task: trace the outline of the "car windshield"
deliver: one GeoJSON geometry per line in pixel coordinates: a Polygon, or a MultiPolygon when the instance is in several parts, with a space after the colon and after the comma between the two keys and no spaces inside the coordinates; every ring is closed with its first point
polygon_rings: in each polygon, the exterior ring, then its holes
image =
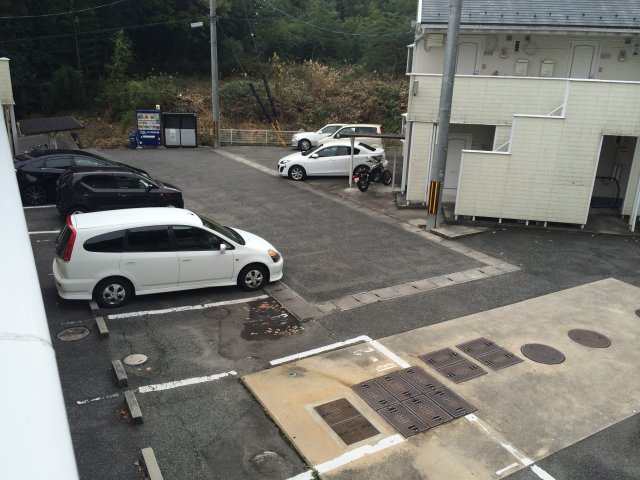
{"type": "Polygon", "coordinates": [[[206,217],[196,214],[202,221],[204,226],[231,239],[235,241],[241,245],[245,245],[245,240],[238,232],[233,229],[229,227],[223,226],[214,221],[209,219],[206,217]]]}
{"type": "Polygon", "coordinates": [[[331,134],[338,130],[341,127],[338,125],[334,125],[330,126],[327,126],[322,128],[319,132],[319,133],[326,134],[331,134]]]}

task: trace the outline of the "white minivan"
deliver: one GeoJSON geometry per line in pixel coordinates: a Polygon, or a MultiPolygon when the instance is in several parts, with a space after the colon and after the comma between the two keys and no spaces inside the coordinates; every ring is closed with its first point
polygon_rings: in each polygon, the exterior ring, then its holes
{"type": "Polygon", "coordinates": [[[126,209],[70,215],[56,242],[56,256],[53,262],[53,272],[58,293],[63,299],[94,300],[102,307],[116,307],[125,304],[132,296],[208,287],[235,285],[249,291],[261,289],[267,282],[281,280],[283,273],[283,260],[279,252],[267,241],[251,233],[221,225],[205,217],[184,209],[159,207],[126,209]]]}

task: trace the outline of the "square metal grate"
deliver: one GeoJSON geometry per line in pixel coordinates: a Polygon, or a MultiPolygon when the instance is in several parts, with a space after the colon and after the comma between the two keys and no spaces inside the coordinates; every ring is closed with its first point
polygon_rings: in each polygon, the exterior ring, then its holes
{"type": "Polygon", "coordinates": [[[426,393],[437,389],[444,386],[442,382],[426,372],[420,366],[414,366],[398,372],[397,373],[402,377],[418,388],[421,392],[426,393]]]}
{"type": "Polygon", "coordinates": [[[501,348],[500,349],[484,355],[477,357],[477,361],[495,371],[523,362],[523,359],[508,351],[501,348]]]}
{"type": "Polygon", "coordinates": [[[467,402],[447,388],[445,387],[427,394],[427,397],[441,407],[455,418],[464,416],[477,410],[474,406],[467,402]]]}
{"type": "Polygon", "coordinates": [[[410,411],[407,407],[402,404],[397,404],[386,408],[381,409],[377,412],[384,418],[401,434],[406,438],[429,429],[428,425],[410,411]]]}
{"type": "Polygon", "coordinates": [[[440,373],[455,383],[461,383],[477,377],[483,375],[487,374],[487,371],[481,367],[466,359],[437,369],[440,373]]]}
{"type": "Polygon", "coordinates": [[[432,367],[436,369],[442,367],[455,363],[463,359],[458,353],[449,348],[439,350],[421,355],[418,357],[427,364],[432,367]]]}
{"type": "Polygon", "coordinates": [[[390,393],[373,379],[350,387],[367,403],[376,410],[392,405],[399,401],[390,393]]]}
{"type": "Polygon", "coordinates": [[[428,426],[432,428],[447,422],[454,418],[442,408],[424,395],[419,395],[401,403],[405,406],[428,426]]]}
{"type": "Polygon", "coordinates": [[[343,398],[321,405],[314,407],[316,411],[321,417],[347,445],[350,445],[374,436],[380,433],[349,401],[343,398]]]}
{"type": "Polygon", "coordinates": [[[481,337],[455,346],[463,352],[475,358],[481,355],[484,355],[490,352],[500,349],[501,347],[485,337],[481,337]]]}
{"type": "Polygon", "coordinates": [[[418,395],[421,393],[419,389],[401,376],[396,372],[376,378],[374,380],[394,396],[395,399],[399,401],[405,400],[413,396],[418,395]]]}

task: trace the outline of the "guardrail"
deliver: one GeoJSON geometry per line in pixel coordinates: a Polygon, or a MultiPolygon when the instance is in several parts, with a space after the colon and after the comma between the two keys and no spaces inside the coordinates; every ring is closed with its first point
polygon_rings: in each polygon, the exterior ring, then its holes
{"type": "MultiPolygon", "coordinates": [[[[230,145],[279,145],[279,140],[275,130],[254,130],[232,129],[220,129],[220,140],[221,144],[230,145]]],[[[298,131],[280,131],[283,138],[290,146],[292,137],[298,131]]]]}
{"type": "Polygon", "coordinates": [[[7,227],[3,232],[2,243],[9,254],[5,256],[0,281],[0,304],[4,305],[0,324],[0,375],[2,379],[2,393],[0,397],[0,464],[2,479],[77,479],[78,475],[55,355],[50,336],[34,259],[18,188],[2,108],[0,108],[0,202],[3,206],[3,219],[7,227]]]}

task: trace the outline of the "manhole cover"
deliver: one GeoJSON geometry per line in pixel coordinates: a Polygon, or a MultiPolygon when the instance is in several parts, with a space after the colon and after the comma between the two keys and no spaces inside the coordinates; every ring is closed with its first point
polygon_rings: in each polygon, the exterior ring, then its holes
{"type": "Polygon", "coordinates": [[[388,422],[401,434],[406,438],[429,429],[429,426],[415,415],[405,406],[401,404],[397,404],[377,411],[388,422]]]}
{"type": "Polygon", "coordinates": [[[332,425],[331,427],[342,440],[348,445],[361,441],[379,434],[380,433],[363,415],[359,415],[352,418],[332,425]]]}
{"type": "Polygon", "coordinates": [[[374,380],[370,380],[351,387],[366,403],[376,410],[386,407],[395,403],[398,401],[386,390],[374,380]]]}
{"type": "Polygon", "coordinates": [[[640,316],[640,309],[639,309],[635,311],[635,313],[639,318],[640,316]]]}
{"type": "Polygon", "coordinates": [[[398,372],[399,375],[418,388],[421,392],[426,393],[437,389],[443,386],[442,382],[425,372],[421,367],[414,366],[398,372]]]}
{"type": "Polygon", "coordinates": [[[427,398],[431,400],[441,407],[455,418],[464,416],[477,410],[474,406],[467,402],[444,386],[443,388],[427,394],[427,398]]]}
{"type": "Polygon", "coordinates": [[[482,355],[492,352],[499,349],[500,347],[490,340],[483,337],[461,344],[457,345],[456,347],[465,353],[475,358],[482,355]]]}
{"type": "Polygon", "coordinates": [[[375,381],[381,385],[399,401],[404,400],[421,393],[418,389],[402,377],[396,372],[376,378],[375,381]]]}
{"type": "Polygon", "coordinates": [[[459,361],[463,358],[457,353],[449,348],[445,348],[440,350],[421,355],[417,358],[419,358],[430,366],[437,369],[437,368],[446,366],[459,361]]]}
{"type": "Polygon", "coordinates": [[[568,336],[574,341],[584,346],[598,348],[605,348],[611,346],[611,341],[605,336],[597,332],[588,330],[579,329],[575,329],[568,332],[568,336]]]}
{"type": "Polygon", "coordinates": [[[407,408],[431,428],[437,426],[453,419],[453,417],[443,409],[430,400],[424,395],[420,395],[402,402],[407,408]]]}
{"type": "Polygon", "coordinates": [[[229,316],[230,312],[227,308],[219,307],[217,308],[212,308],[205,310],[204,314],[207,318],[216,319],[223,319],[229,316]]]}
{"type": "Polygon", "coordinates": [[[523,360],[515,355],[501,348],[497,350],[475,358],[479,361],[479,362],[495,371],[523,362],[523,360]]]}
{"type": "Polygon", "coordinates": [[[561,352],[554,348],[541,344],[526,344],[521,347],[521,351],[524,356],[533,361],[540,363],[552,365],[561,363],[565,360],[565,356],[561,352]]]}
{"type": "Polygon", "coordinates": [[[85,327],[72,327],[59,332],[57,336],[59,340],[64,341],[75,341],[84,338],[89,334],[89,330],[85,327]]]}
{"type": "Polygon", "coordinates": [[[440,373],[455,383],[460,383],[485,374],[488,372],[483,368],[468,360],[463,360],[437,369],[439,373],[440,373]]]}
{"type": "Polygon", "coordinates": [[[331,426],[332,425],[357,416],[361,413],[347,400],[343,398],[332,402],[314,407],[316,411],[325,422],[331,426]]]}
{"type": "Polygon", "coordinates": [[[148,359],[149,358],[145,355],[141,354],[133,354],[124,358],[124,363],[131,366],[140,365],[145,363],[148,359]]]}

